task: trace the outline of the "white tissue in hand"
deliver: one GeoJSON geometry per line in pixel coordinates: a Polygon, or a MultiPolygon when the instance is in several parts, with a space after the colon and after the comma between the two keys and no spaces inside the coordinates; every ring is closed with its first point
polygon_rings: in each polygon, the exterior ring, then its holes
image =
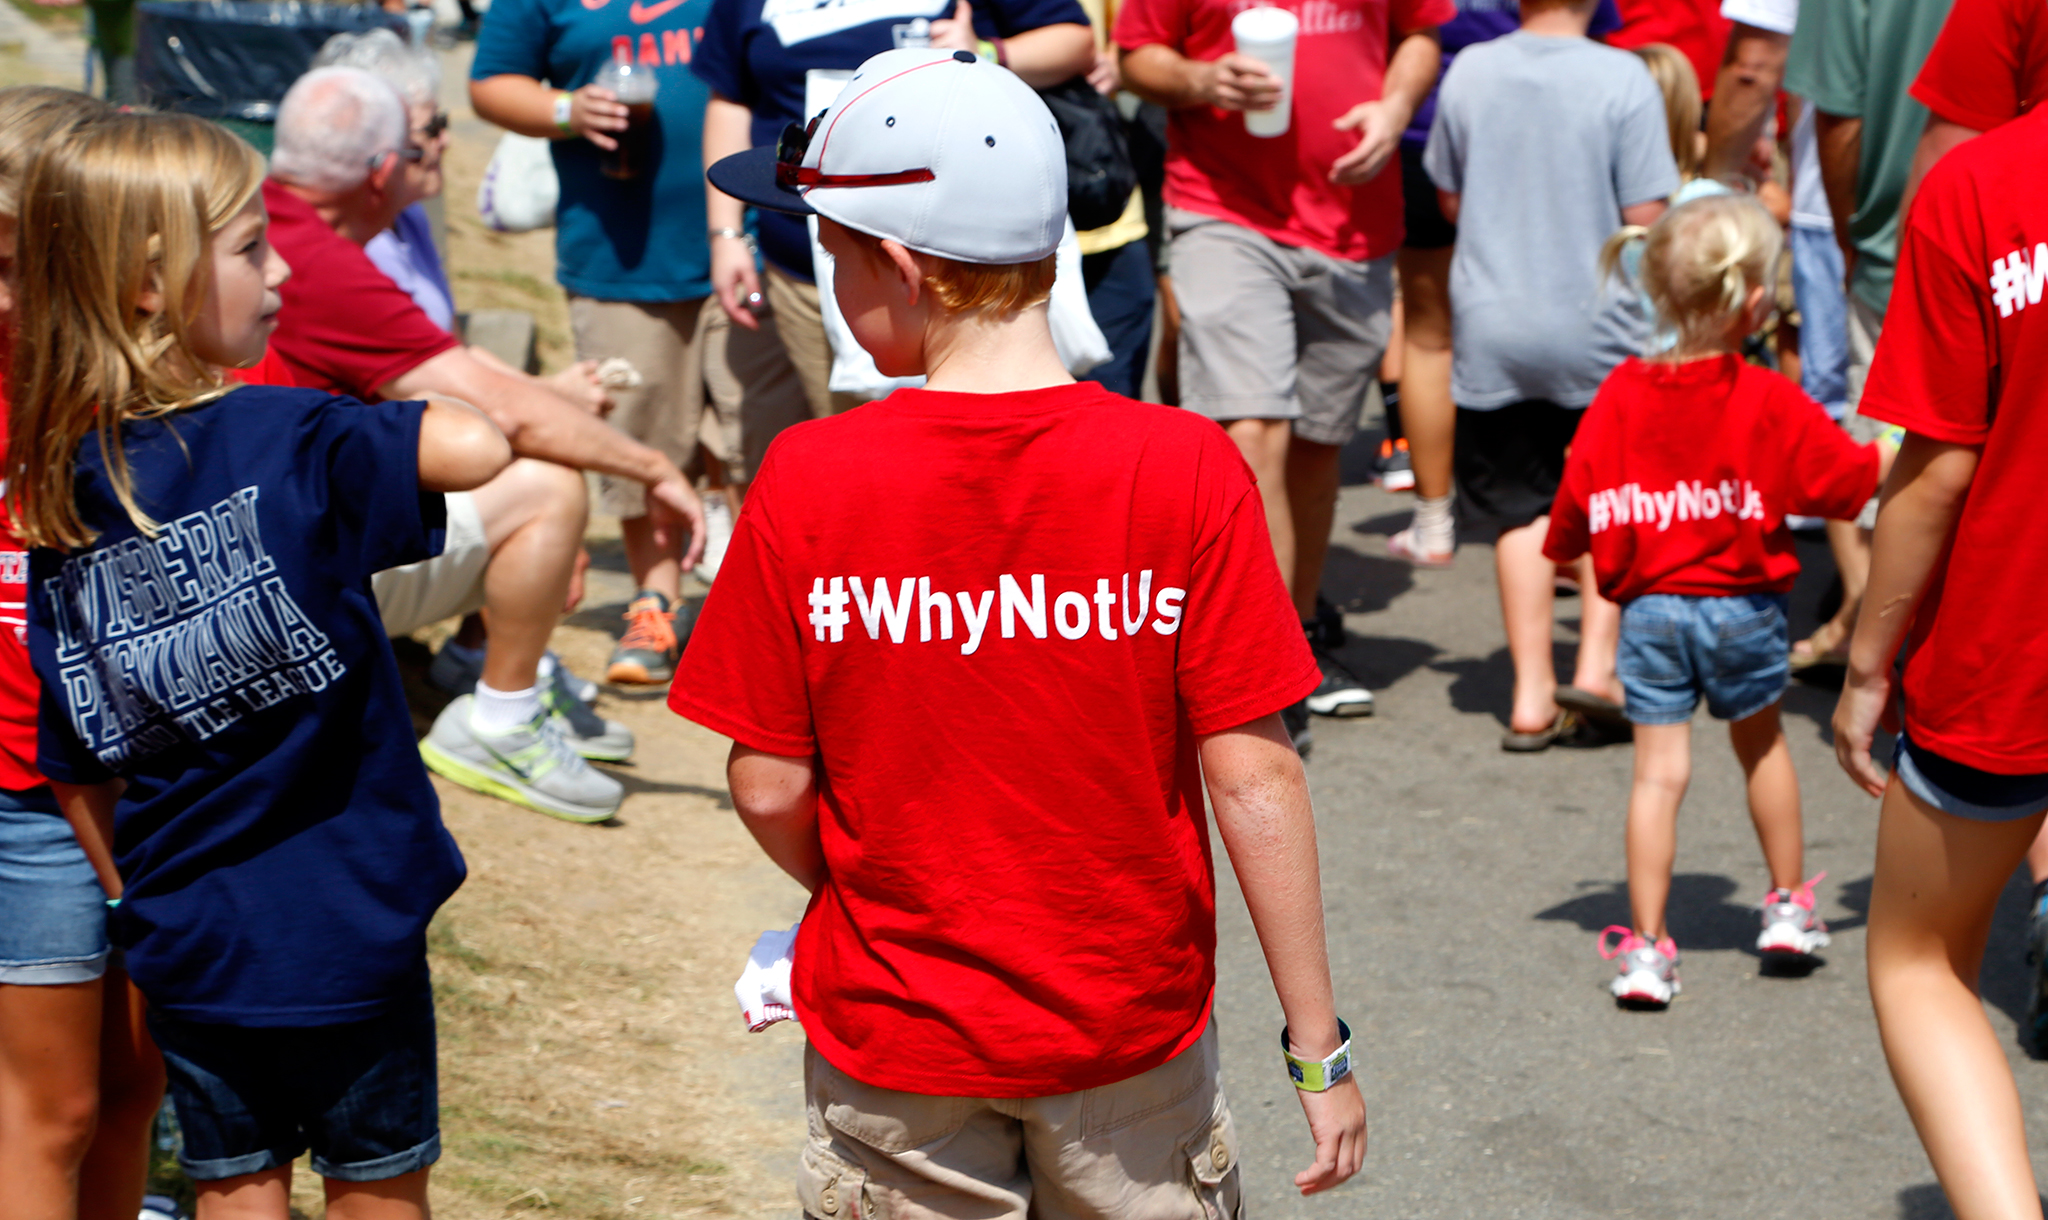
{"type": "Polygon", "coordinates": [[[794,944],[800,922],[785,931],[771,930],[763,933],[752,948],[747,965],[733,988],[749,1032],[760,1032],[778,1021],[796,1019],[791,990],[791,974],[794,944]]]}

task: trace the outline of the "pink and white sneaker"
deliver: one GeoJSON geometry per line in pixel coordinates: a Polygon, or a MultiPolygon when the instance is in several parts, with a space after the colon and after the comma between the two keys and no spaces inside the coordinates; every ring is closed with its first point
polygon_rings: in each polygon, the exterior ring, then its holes
{"type": "Polygon", "coordinates": [[[1676,969],[1679,959],[1674,941],[1668,936],[1653,942],[1628,927],[1613,924],[1602,931],[1597,945],[1604,960],[1619,960],[1617,976],[1609,986],[1617,1001],[1625,1004],[1665,1007],[1682,988],[1676,969]],[[1619,937],[1617,943],[1610,946],[1609,936],[1619,937]]]}
{"type": "Polygon", "coordinates": [[[1824,871],[1794,890],[1774,889],[1760,903],[1762,928],[1756,943],[1757,950],[1768,958],[1806,958],[1829,944],[1830,938],[1825,925],[1817,916],[1814,886],[1827,875],[1824,871]]]}

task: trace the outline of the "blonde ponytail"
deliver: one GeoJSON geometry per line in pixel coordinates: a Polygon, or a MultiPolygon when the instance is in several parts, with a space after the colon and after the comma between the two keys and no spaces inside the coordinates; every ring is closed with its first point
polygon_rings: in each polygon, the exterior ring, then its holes
{"type": "Polygon", "coordinates": [[[1631,225],[1611,237],[1600,255],[1603,275],[1610,274],[1630,240],[1642,235],[1641,286],[1661,320],[1677,333],[1679,351],[1709,351],[1723,345],[1728,327],[1739,319],[1752,288],[1770,286],[1784,242],[1779,226],[1758,202],[1749,195],[1730,193],[1698,198],[1670,210],[1646,231],[1631,225]]]}

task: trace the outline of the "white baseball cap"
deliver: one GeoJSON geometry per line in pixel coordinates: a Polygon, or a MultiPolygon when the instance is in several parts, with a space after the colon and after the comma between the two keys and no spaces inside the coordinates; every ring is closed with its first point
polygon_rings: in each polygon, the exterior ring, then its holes
{"type": "Polygon", "coordinates": [[[864,62],[836,101],[802,128],[791,123],[774,149],[759,147],[717,161],[708,172],[714,186],[746,202],[776,211],[821,215],[868,235],[890,239],[923,253],[981,265],[1033,262],[1055,252],[1064,228],[1067,209],[1066,153],[1057,124],[1038,94],[1007,69],[966,52],[913,48],[887,51],[864,62]]]}

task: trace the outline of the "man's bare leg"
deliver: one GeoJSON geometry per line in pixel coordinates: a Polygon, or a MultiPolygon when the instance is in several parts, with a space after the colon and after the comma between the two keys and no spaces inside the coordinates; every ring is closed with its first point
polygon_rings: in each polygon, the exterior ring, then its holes
{"type": "Polygon", "coordinates": [[[1312,620],[1330,539],[1339,488],[1339,447],[1294,438],[1290,442],[1286,462],[1285,489],[1293,531],[1294,560],[1291,568],[1281,567],[1289,576],[1290,590],[1299,616],[1304,622],[1312,620]]]}
{"type": "Polygon", "coordinates": [[[473,493],[491,554],[485,577],[485,601],[491,631],[481,680],[492,689],[509,693],[535,687],[538,663],[562,614],[588,515],[587,491],[582,473],[549,463],[522,458],[473,493]]]}
{"type": "Polygon", "coordinates": [[[1226,430],[1252,469],[1257,480],[1279,569],[1284,575],[1295,572],[1296,538],[1287,484],[1292,425],[1287,419],[1245,419],[1228,422],[1226,430]]]}

